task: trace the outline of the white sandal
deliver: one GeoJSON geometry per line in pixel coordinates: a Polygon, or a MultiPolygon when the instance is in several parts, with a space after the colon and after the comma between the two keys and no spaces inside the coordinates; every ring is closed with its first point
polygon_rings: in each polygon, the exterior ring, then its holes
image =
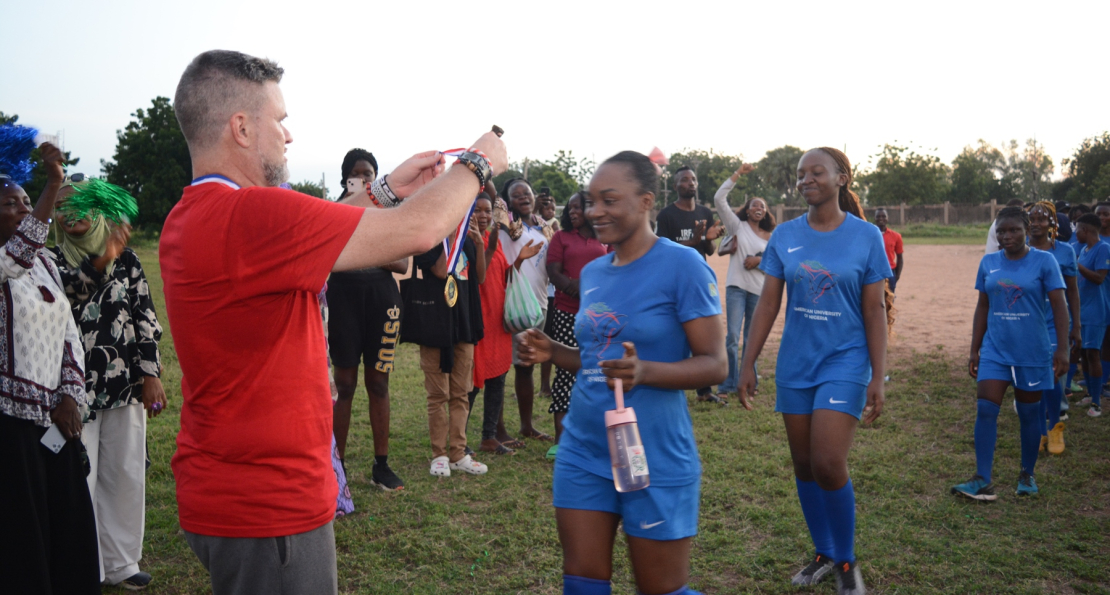
{"type": "Polygon", "coordinates": [[[437,457],[432,460],[430,470],[430,474],[434,476],[445,477],[449,477],[451,473],[448,457],[444,456],[437,457]]]}
{"type": "Polygon", "coordinates": [[[487,473],[488,469],[486,465],[472,459],[471,455],[467,455],[455,463],[450,463],[450,469],[464,472],[475,475],[481,475],[487,473]]]}

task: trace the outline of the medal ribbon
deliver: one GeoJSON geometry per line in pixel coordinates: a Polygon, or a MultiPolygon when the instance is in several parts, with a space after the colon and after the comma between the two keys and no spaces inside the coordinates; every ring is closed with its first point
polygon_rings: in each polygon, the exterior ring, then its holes
{"type": "MultiPolygon", "coordinates": [[[[476,202],[476,197],[466,216],[459,224],[456,229],[454,242],[449,242],[450,237],[443,240],[443,245],[446,257],[447,270],[449,274],[455,274],[456,266],[462,252],[462,248],[474,210],[476,202]]],[[[441,152],[443,155],[457,158],[467,151],[466,147],[441,152]]]]}

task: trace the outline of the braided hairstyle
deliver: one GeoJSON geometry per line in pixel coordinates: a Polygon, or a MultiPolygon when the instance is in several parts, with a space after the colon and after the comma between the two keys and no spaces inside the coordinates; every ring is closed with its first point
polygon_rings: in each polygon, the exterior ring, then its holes
{"type": "Polygon", "coordinates": [[[1027,212],[1023,207],[1017,206],[1008,206],[999,211],[995,219],[996,223],[1004,219],[1012,218],[1019,220],[1028,231],[1029,226],[1029,217],[1027,212]]]}
{"type": "Polygon", "coordinates": [[[839,150],[831,147],[819,147],[818,149],[831,157],[837,165],[838,173],[847,175],[847,183],[839,188],[838,202],[840,209],[845,212],[850,213],[865,221],[866,219],[858,195],[850,189],[853,181],[853,174],[850,162],[846,154],[839,150]]]}
{"type": "MultiPolygon", "coordinates": [[[[343,160],[341,167],[341,191],[343,195],[347,192],[346,183],[357,161],[363,160],[369,162],[373,168],[376,177],[379,172],[378,163],[372,153],[360,148],[354,148],[347,152],[343,160]]],[[[373,181],[369,179],[367,182],[373,181]]]]}
{"type": "Polygon", "coordinates": [[[1048,238],[1050,242],[1054,242],[1058,234],[1058,220],[1056,216],[1056,209],[1054,204],[1049,201],[1040,201],[1030,205],[1025,209],[1030,216],[1035,211],[1039,210],[1044,212],[1049,221],[1049,225],[1048,238]]]}

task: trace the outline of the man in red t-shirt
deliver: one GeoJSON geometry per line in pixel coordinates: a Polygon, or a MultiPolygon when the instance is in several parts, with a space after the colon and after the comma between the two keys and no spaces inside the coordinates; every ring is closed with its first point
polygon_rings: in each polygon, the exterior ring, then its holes
{"type": "Polygon", "coordinates": [[[410,198],[394,209],[374,209],[368,194],[360,205],[334,204],[275,187],[288,177],[284,146],[293,140],[281,121],[287,116],[279,83],[284,71],[274,62],[228,51],[208,51],[196,57],[182,75],[175,95],[175,112],[189,146],[194,180],[167,218],[159,245],[167,312],[183,374],[181,428],[173,461],[180,523],[189,544],[211,576],[213,593],[336,593],[337,579],[333,526],[337,489],[330,458],[332,415],[323,330],[317,296],[330,272],[378,266],[427,250],[441,241],[464,216],[480,187],[481,174],[492,175],[506,168],[505,146],[493,132],[482,136],[473,146],[489,157],[485,168],[452,167],[444,173],[444,156],[434,151],[413,156],[383,180],[395,199],[410,198]]]}
{"type": "Polygon", "coordinates": [[[901,234],[887,227],[888,221],[888,212],[884,209],[878,209],[875,213],[875,222],[881,231],[888,260],[894,274],[893,278],[889,279],[888,282],[891,292],[894,293],[903,268],[903,242],[901,234]]]}

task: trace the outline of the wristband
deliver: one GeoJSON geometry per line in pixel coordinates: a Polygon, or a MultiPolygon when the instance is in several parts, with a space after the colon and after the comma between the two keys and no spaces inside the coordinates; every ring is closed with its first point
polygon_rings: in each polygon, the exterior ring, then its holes
{"type": "Polygon", "coordinates": [[[457,157],[456,164],[461,163],[474,173],[478,178],[480,188],[484,188],[486,184],[492,177],[492,166],[490,160],[479,150],[475,148],[471,148],[457,157]]]}
{"type": "Polygon", "coordinates": [[[400,204],[401,200],[389,187],[386,178],[388,176],[383,176],[374,181],[371,185],[370,190],[375,203],[380,206],[386,208],[390,208],[395,207],[400,204]]]}

